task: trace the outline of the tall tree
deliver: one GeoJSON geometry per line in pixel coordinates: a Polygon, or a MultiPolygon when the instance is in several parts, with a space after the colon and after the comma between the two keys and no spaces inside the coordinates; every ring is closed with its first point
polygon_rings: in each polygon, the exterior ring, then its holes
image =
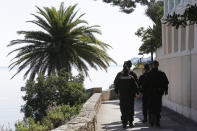
{"type": "Polygon", "coordinates": [[[149,1],[154,1],[152,0],[103,0],[103,2],[110,4],[112,4],[114,6],[119,6],[121,11],[128,14],[133,12],[135,10],[137,2],[138,3],[140,3],[142,5],[148,5],[149,1]]]}
{"type": "Polygon", "coordinates": [[[88,22],[80,18],[85,14],[83,14],[77,17],[77,11],[75,11],[76,5],[65,8],[62,2],[58,10],[53,7],[51,8],[45,7],[42,9],[37,6],[38,13],[32,15],[37,19],[32,21],[27,21],[34,24],[41,28],[43,30],[35,31],[18,31],[18,34],[24,35],[24,39],[17,39],[10,42],[9,46],[20,45],[20,47],[10,52],[8,55],[12,54],[13,52],[17,52],[17,55],[12,60],[16,60],[10,64],[9,68],[12,69],[17,66],[18,70],[14,76],[22,71],[26,69],[24,76],[25,79],[30,73],[30,78],[33,80],[36,74],[42,74],[47,75],[56,74],[60,69],[65,68],[67,72],[71,72],[71,67],[76,67],[79,71],[88,75],[88,65],[95,69],[101,68],[106,70],[110,63],[111,62],[116,63],[111,57],[109,57],[106,51],[110,46],[108,44],[104,43],[96,38],[94,34],[101,34],[101,31],[96,27],[100,26],[87,26],[88,22]]]}
{"type": "Polygon", "coordinates": [[[149,3],[148,7],[146,11],[146,15],[153,21],[153,27],[149,27],[146,29],[142,28],[144,27],[139,28],[135,34],[142,39],[142,44],[139,49],[139,52],[144,53],[146,54],[151,53],[151,59],[153,62],[153,54],[157,49],[158,48],[162,45],[161,23],[161,19],[163,15],[163,1],[152,1],[152,3],[149,3]]]}
{"type": "Polygon", "coordinates": [[[111,4],[114,6],[119,6],[121,11],[128,14],[133,12],[135,10],[136,6],[138,3],[142,5],[147,6],[146,14],[153,22],[153,28],[149,27],[148,29],[141,28],[140,27],[136,33],[136,35],[142,38],[143,45],[139,48],[139,50],[142,53],[151,53],[151,58],[153,61],[153,54],[156,50],[157,48],[161,46],[162,41],[161,34],[161,24],[160,19],[162,18],[163,14],[163,0],[103,0],[103,2],[111,4]]]}

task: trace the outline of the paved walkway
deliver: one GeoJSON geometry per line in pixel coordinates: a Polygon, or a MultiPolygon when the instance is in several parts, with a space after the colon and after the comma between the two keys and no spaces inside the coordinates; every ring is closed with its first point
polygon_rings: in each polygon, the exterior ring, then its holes
{"type": "Polygon", "coordinates": [[[135,106],[135,113],[134,124],[134,128],[131,128],[123,129],[122,126],[120,119],[120,115],[119,102],[118,100],[114,100],[112,101],[107,101],[103,102],[101,107],[98,113],[97,127],[97,131],[121,131],[125,130],[130,131],[197,131],[197,123],[195,123],[188,119],[168,109],[163,107],[162,111],[161,126],[160,128],[151,127],[147,124],[144,124],[141,122],[143,118],[141,108],[141,102],[140,100],[136,101],[135,106]]]}

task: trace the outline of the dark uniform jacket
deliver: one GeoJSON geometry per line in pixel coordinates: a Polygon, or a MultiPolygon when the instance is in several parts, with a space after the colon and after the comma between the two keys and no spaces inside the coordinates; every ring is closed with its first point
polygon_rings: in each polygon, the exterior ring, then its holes
{"type": "Polygon", "coordinates": [[[148,103],[149,109],[149,113],[157,115],[156,116],[158,121],[161,117],[160,114],[162,107],[162,97],[165,92],[166,94],[168,90],[168,86],[169,82],[164,72],[163,72],[159,70],[157,69],[159,68],[153,68],[148,74],[148,86],[150,91],[149,92],[149,105],[148,103]]]}
{"type": "Polygon", "coordinates": [[[162,95],[166,92],[168,91],[168,86],[169,82],[164,72],[161,71],[156,68],[153,68],[148,74],[148,87],[150,88],[151,92],[150,96],[152,94],[162,95]]]}
{"type": "Polygon", "coordinates": [[[144,72],[140,77],[138,81],[139,87],[140,85],[140,91],[144,96],[145,94],[148,95],[149,88],[148,87],[148,83],[147,85],[148,81],[148,73],[150,72],[144,72]]]}
{"type": "Polygon", "coordinates": [[[118,73],[114,81],[115,89],[115,91],[117,94],[120,93],[120,98],[127,98],[131,96],[134,96],[138,91],[138,86],[136,81],[132,75],[128,74],[126,74],[122,71],[118,73]]]}
{"type": "Polygon", "coordinates": [[[131,72],[130,70],[129,75],[133,76],[133,77],[137,83],[138,85],[138,79],[136,74],[132,71],[131,72]]]}

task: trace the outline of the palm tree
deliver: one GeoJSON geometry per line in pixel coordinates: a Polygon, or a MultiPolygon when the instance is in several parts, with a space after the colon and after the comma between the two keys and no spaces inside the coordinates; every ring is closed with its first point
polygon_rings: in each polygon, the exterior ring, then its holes
{"type": "Polygon", "coordinates": [[[88,76],[88,65],[95,69],[101,68],[106,70],[110,63],[111,62],[115,63],[115,61],[107,55],[106,51],[110,46],[97,39],[94,34],[101,34],[101,30],[97,29],[98,26],[87,26],[88,22],[80,18],[85,14],[83,14],[76,18],[77,11],[75,11],[76,5],[65,8],[62,2],[58,11],[55,7],[50,8],[46,7],[42,8],[37,7],[38,11],[38,15],[34,14],[32,15],[37,19],[29,22],[35,24],[43,29],[39,31],[18,31],[18,34],[24,35],[24,39],[20,39],[12,40],[8,46],[21,45],[16,49],[11,51],[8,55],[12,54],[13,52],[17,52],[17,55],[11,60],[13,61],[9,66],[10,70],[16,67],[19,68],[12,78],[23,70],[26,69],[24,76],[25,79],[29,75],[30,79],[34,79],[36,74],[42,74],[46,75],[57,74],[60,69],[65,68],[67,72],[71,72],[71,68],[74,67],[80,72],[84,73],[88,76]]]}

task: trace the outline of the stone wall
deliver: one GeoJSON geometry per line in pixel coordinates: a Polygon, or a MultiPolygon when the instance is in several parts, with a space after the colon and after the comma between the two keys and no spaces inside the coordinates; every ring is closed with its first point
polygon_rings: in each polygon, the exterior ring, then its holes
{"type": "Polygon", "coordinates": [[[108,89],[110,90],[103,91],[102,94],[102,101],[106,101],[110,100],[117,99],[117,97],[115,93],[114,89],[108,89]]]}
{"type": "Polygon", "coordinates": [[[85,91],[91,94],[90,95],[94,94],[95,93],[102,93],[102,88],[100,87],[96,87],[88,89],[85,91]]]}
{"type": "Polygon", "coordinates": [[[101,103],[101,93],[94,93],[87,101],[83,106],[83,107],[78,115],[73,119],[66,124],[59,127],[51,131],[95,131],[97,119],[96,115],[100,107],[101,103]]]}

